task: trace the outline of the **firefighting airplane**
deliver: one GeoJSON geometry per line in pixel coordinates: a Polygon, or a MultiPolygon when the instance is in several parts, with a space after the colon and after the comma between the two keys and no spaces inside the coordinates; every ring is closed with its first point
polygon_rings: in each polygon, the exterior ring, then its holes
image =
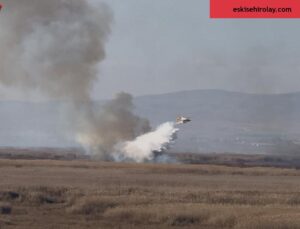
{"type": "Polygon", "coordinates": [[[180,116],[176,118],[176,124],[183,124],[191,121],[191,119],[186,117],[180,116]]]}

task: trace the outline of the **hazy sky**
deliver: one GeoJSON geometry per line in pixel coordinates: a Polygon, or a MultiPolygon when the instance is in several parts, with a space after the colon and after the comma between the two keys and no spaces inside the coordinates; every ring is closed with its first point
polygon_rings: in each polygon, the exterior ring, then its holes
{"type": "MultiPolygon", "coordinates": [[[[209,19],[209,0],[104,0],[111,8],[114,14],[114,23],[112,27],[112,33],[106,47],[107,55],[105,60],[99,67],[99,82],[95,85],[93,95],[95,99],[102,99],[110,97],[117,92],[124,91],[137,95],[163,93],[175,91],[197,89],[221,89],[259,93],[278,93],[294,91],[300,91],[300,21],[293,19],[254,19],[250,20],[240,19],[209,19]]],[[[15,92],[1,90],[0,95],[16,95],[15,92]]]]}
{"type": "Polygon", "coordinates": [[[120,90],[128,91],[136,95],[162,93],[181,90],[217,88],[229,90],[262,93],[277,93],[295,91],[300,91],[300,21],[288,19],[255,19],[249,20],[209,19],[209,0],[185,0],[107,0],[114,13],[114,23],[111,36],[107,48],[107,58],[101,65],[99,77],[99,82],[95,88],[95,97],[107,97],[120,90]]]}

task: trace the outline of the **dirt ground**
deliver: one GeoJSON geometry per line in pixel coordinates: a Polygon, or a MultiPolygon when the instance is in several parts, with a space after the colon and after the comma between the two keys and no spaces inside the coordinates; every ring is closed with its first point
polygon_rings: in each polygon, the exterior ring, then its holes
{"type": "Polygon", "coordinates": [[[203,228],[300,228],[300,170],[291,168],[233,167],[217,165],[153,164],[131,164],[102,162],[83,160],[42,160],[0,159],[0,228],[56,229],[67,228],[203,228]]]}

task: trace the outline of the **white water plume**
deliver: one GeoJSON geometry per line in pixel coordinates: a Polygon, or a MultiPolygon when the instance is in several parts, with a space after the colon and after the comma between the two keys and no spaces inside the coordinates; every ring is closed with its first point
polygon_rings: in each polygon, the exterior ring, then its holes
{"type": "Polygon", "coordinates": [[[130,161],[141,162],[151,161],[155,158],[156,154],[160,153],[167,149],[174,141],[176,138],[176,134],[178,130],[174,122],[167,122],[160,125],[153,131],[144,134],[139,136],[132,141],[128,141],[121,143],[116,147],[116,151],[114,155],[115,160],[120,161],[126,160],[130,161]]]}

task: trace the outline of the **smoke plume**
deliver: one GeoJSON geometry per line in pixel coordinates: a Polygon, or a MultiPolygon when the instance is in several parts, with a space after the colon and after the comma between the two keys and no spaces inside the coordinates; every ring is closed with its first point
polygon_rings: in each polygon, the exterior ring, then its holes
{"type": "Polygon", "coordinates": [[[32,91],[38,91],[53,99],[66,99],[71,102],[67,115],[67,119],[70,123],[70,132],[75,133],[76,140],[86,148],[92,154],[103,159],[123,158],[140,162],[153,159],[153,152],[161,152],[172,139],[177,130],[172,123],[165,123],[152,132],[147,120],[134,115],[131,95],[124,93],[120,93],[112,100],[99,109],[94,104],[91,99],[90,92],[93,84],[97,79],[97,66],[105,57],[105,44],[110,33],[112,20],[112,12],[106,4],[91,5],[87,0],[53,0],[49,1],[37,0],[3,0],[5,11],[1,12],[0,29],[0,81],[1,85],[8,87],[14,87],[25,92],[32,91]]]}
{"type": "Polygon", "coordinates": [[[87,147],[94,156],[100,157],[103,159],[112,159],[112,153],[115,145],[122,142],[134,139],[135,137],[145,133],[150,130],[150,128],[148,120],[141,118],[133,114],[133,104],[131,95],[124,93],[119,93],[114,99],[108,102],[98,111],[86,110],[84,115],[81,121],[82,125],[80,129],[82,130],[77,136],[78,142],[87,147]]]}
{"type": "Polygon", "coordinates": [[[105,58],[105,51],[104,46],[109,34],[112,20],[112,14],[109,8],[104,4],[100,4],[96,7],[92,7],[87,0],[71,0],[73,1],[59,0],[44,1],[38,0],[28,0],[24,1],[16,0],[4,0],[5,10],[1,12],[0,29],[0,50],[1,60],[0,65],[1,73],[0,80],[3,85],[17,87],[23,90],[38,90],[54,98],[66,98],[75,101],[86,101],[90,99],[90,89],[97,78],[96,69],[97,64],[105,58]]]}

